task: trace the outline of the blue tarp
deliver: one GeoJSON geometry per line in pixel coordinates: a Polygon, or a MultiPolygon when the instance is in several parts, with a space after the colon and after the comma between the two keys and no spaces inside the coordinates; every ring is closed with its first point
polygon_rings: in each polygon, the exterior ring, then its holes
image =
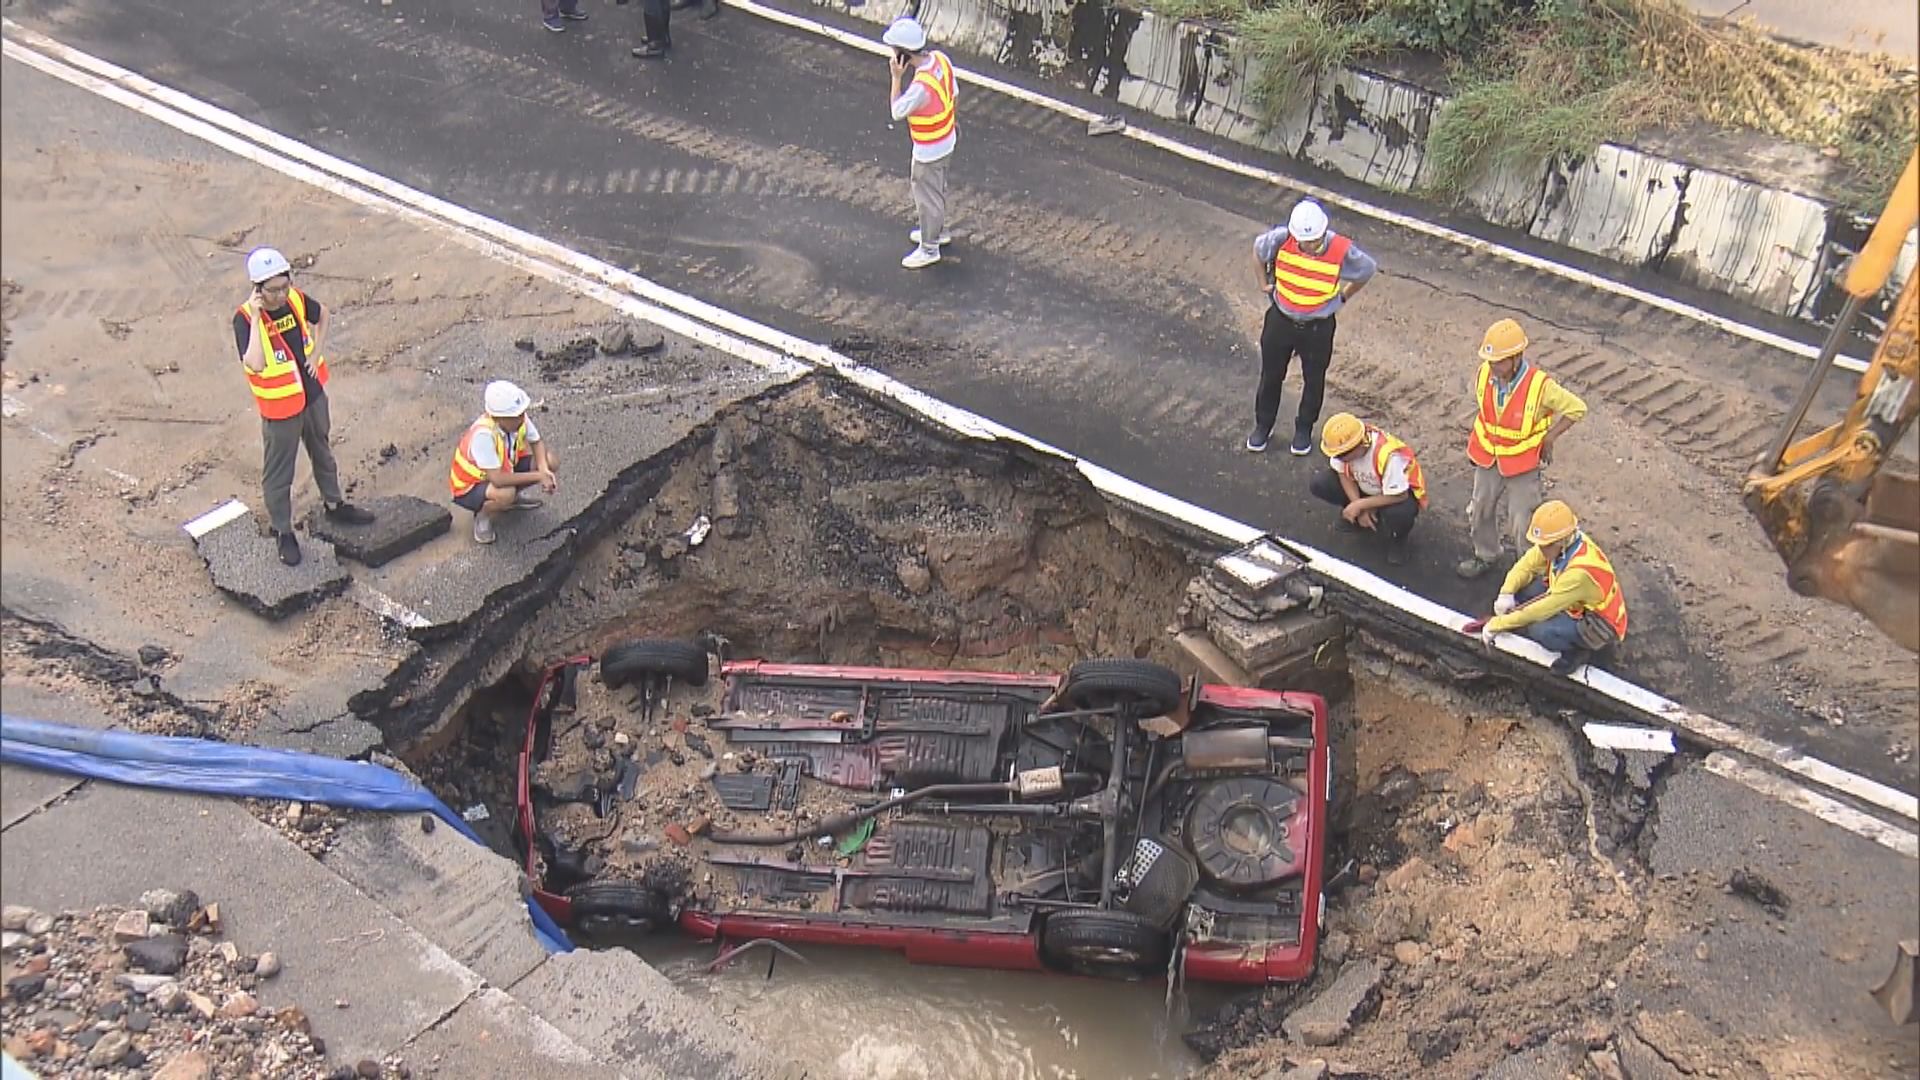
{"type": "MultiPolygon", "coordinates": [[[[348,761],[294,751],[223,743],[200,739],[81,728],[0,714],[0,762],[132,785],[217,795],[302,801],[361,810],[432,813],[475,843],[484,841],[433,793],[409,777],[374,763],[348,761]]],[[[572,950],[565,933],[531,897],[527,902],[537,937],[551,953],[572,950]]]]}

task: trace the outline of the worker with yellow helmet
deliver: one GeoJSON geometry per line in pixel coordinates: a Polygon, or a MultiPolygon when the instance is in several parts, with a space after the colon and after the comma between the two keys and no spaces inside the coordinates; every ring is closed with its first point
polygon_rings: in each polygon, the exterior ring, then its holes
{"type": "Polygon", "coordinates": [[[1524,356],[1530,341],[1518,322],[1503,318],[1488,328],[1478,353],[1481,363],[1475,386],[1476,411],[1469,437],[1468,455],[1474,468],[1468,515],[1473,552],[1456,567],[1461,577],[1478,578],[1500,560],[1502,538],[1498,523],[1498,504],[1505,495],[1509,528],[1518,548],[1525,550],[1529,518],[1545,498],[1541,467],[1551,463],[1555,442],[1587,413],[1587,405],[1524,356]]]}
{"type": "Polygon", "coordinates": [[[1365,423],[1350,413],[1341,412],[1328,419],[1322,431],[1322,449],[1329,460],[1329,470],[1315,474],[1308,487],[1313,495],[1343,509],[1338,527],[1344,531],[1369,529],[1386,538],[1388,563],[1400,566],[1405,560],[1406,539],[1428,499],[1422,470],[1411,447],[1389,433],[1365,423]]]}
{"type": "Polygon", "coordinates": [[[1462,629],[1490,643],[1501,632],[1523,632],[1544,647],[1560,654],[1552,670],[1565,674],[1624,639],[1628,619],[1623,594],[1611,563],[1595,542],[1585,534],[1572,510],[1560,499],[1543,503],[1532,515],[1527,536],[1531,546],[1507,573],[1490,619],[1472,621],[1462,629]]]}

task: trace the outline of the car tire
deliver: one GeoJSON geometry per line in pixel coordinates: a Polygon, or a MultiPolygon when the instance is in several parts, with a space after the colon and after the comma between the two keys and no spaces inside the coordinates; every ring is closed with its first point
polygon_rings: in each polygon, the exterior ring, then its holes
{"type": "Polygon", "coordinates": [[[1131,912],[1087,909],[1069,909],[1052,913],[1042,927],[1040,947],[1043,958],[1056,967],[1089,975],[1114,978],[1136,979],[1166,971],[1172,943],[1167,932],[1131,912]]]}
{"type": "Polygon", "coordinates": [[[707,684],[709,671],[708,653],[701,645],[689,641],[662,639],[644,639],[611,647],[600,659],[602,682],[612,689],[650,678],[668,676],[696,687],[707,684]]]}
{"type": "Polygon", "coordinates": [[[574,927],[588,934],[619,933],[633,935],[646,934],[672,923],[670,900],[657,890],[634,882],[615,880],[601,880],[583,883],[569,890],[566,895],[571,903],[572,919],[574,927]]]}
{"type": "Polygon", "coordinates": [[[1074,664],[1068,671],[1060,695],[1073,709],[1086,709],[1117,705],[1128,705],[1147,710],[1146,715],[1164,715],[1178,711],[1183,695],[1183,681],[1177,673],[1158,664],[1134,659],[1092,659],[1074,664]]]}

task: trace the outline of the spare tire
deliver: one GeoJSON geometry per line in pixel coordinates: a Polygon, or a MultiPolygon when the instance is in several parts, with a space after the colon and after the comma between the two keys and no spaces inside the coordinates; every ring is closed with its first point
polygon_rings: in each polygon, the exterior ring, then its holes
{"type": "Polygon", "coordinates": [[[583,883],[569,890],[566,895],[571,903],[572,920],[575,927],[589,934],[623,933],[630,934],[645,934],[666,926],[672,922],[671,905],[667,897],[655,889],[630,881],[608,879],[583,883]]]}
{"type": "Polygon", "coordinates": [[[1177,711],[1183,699],[1182,677],[1170,669],[1150,662],[1131,659],[1094,659],[1076,663],[1070,668],[1062,687],[1061,696],[1074,709],[1088,709],[1115,706],[1132,706],[1140,715],[1159,716],[1177,711]]]}
{"type": "Polygon", "coordinates": [[[664,639],[643,639],[611,647],[600,659],[602,681],[612,689],[647,679],[664,676],[681,680],[691,686],[700,687],[707,683],[709,670],[708,653],[700,644],[688,641],[664,639]]]}
{"type": "Polygon", "coordinates": [[[1043,958],[1055,966],[1084,974],[1105,977],[1135,979],[1166,971],[1172,945],[1168,934],[1144,918],[1130,912],[1089,909],[1066,909],[1050,914],[1042,928],[1040,947],[1043,958]]]}

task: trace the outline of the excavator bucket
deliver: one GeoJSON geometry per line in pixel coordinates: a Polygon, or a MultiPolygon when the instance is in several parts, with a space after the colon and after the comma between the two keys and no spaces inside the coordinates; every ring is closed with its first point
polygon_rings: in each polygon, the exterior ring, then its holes
{"type": "Polygon", "coordinates": [[[1893,969],[1884,981],[1872,991],[1872,995],[1888,1013],[1897,1025],[1916,1022],[1916,980],[1920,980],[1920,964],[1916,964],[1916,957],[1920,955],[1920,940],[1911,939],[1900,942],[1896,948],[1893,969]]]}
{"type": "Polygon", "coordinates": [[[1874,477],[1865,501],[1855,498],[1846,486],[1824,479],[1815,483],[1805,505],[1804,548],[1788,558],[1789,584],[1797,592],[1844,604],[1860,612],[1889,637],[1910,650],[1920,651],[1920,478],[1883,471],[1874,477]]]}

